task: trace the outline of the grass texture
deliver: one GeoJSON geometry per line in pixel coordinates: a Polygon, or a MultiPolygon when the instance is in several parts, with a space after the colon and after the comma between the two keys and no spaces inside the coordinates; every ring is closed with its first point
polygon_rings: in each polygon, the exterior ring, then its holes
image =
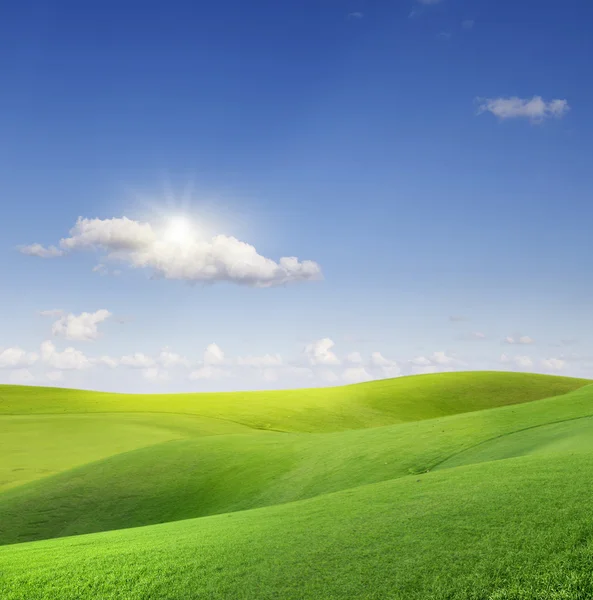
{"type": "Polygon", "coordinates": [[[593,386],[590,381],[539,375],[489,372],[425,375],[329,389],[263,393],[130,396],[0,385],[0,545],[0,599],[96,599],[205,598],[501,600],[589,600],[593,595],[593,503],[590,490],[593,477],[593,386]]]}

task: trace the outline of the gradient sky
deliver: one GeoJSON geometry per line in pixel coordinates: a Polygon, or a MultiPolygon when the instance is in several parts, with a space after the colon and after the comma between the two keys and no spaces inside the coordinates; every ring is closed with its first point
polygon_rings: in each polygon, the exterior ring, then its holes
{"type": "Polygon", "coordinates": [[[592,3],[584,1],[436,0],[341,0],[173,2],[21,0],[0,8],[0,195],[2,206],[0,225],[0,381],[121,391],[220,390],[331,385],[374,378],[453,369],[509,369],[593,377],[592,201],[593,80],[592,3]],[[215,263],[200,268],[218,234],[215,263]],[[291,268],[282,267],[281,257],[299,257],[291,268]]]}

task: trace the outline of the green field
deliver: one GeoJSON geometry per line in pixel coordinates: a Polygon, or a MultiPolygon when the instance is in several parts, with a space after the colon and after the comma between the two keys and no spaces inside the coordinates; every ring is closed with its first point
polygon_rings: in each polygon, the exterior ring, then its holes
{"type": "Polygon", "coordinates": [[[593,381],[506,372],[466,372],[416,376],[326,389],[214,394],[129,395],[21,386],[0,386],[0,599],[274,599],[591,600],[593,593],[593,381]]]}

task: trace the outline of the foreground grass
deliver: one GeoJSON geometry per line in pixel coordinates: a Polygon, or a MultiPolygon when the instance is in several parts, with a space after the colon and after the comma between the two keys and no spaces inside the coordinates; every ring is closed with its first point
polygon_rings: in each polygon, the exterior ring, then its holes
{"type": "Polygon", "coordinates": [[[565,395],[538,401],[435,419],[378,428],[321,434],[295,434],[264,432],[175,440],[124,453],[10,490],[0,495],[0,543],[13,543],[145,525],[273,505],[433,470],[536,453],[571,452],[592,452],[593,445],[593,386],[587,386],[565,395]]]}
{"type": "Polygon", "coordinates": [[[3,600],[146,599],[281,599],[504,600],[589,600],[593,595],[593,515],[590,486],[593,475],[593,456],[567,453],[529,456],[467,466],[384,482],[284,505],[179,522],[0,548],[0,596],[3,600]]]}
{"type": "Polygon", "coordinates": [[[261,393],[134,396],[0,385],[0,527],[0,563],[0,596],[1,600],[140,599],[201,599],[584,600],[593,598],[593,506],[590,490],[593,473],[593,384],[584,380],[510,373],[459,373],[403,378],[335,389],[261,393]]]}

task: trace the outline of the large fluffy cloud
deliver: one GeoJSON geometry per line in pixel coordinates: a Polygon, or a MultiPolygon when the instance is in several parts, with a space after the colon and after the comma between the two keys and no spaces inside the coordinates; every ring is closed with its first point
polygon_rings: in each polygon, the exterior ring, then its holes
{"type": "Polygon", "coordinates": [[[76,250],[102,250],[107,252],[107,259],[118,260],[134,268],[146,268],[152,270],[155,277],[193,282],[208,282],[225,281],[257,287],[269,287],[297,281],[314,280],[322,278],[321,270],[318,264],[309,260],[300,261],[295,257],[282,257],[278,262],[260,255],[253,246],[231,236],[217,235],[208,240],[190,232],[183,236],[170,236],[166,229],[158,230],[149,223],[142,223],[125,217],[108,219],[89,219],[80,217],[67,238],[60,240],[60,249],[45,248],[38,244],[21,247],[20,251],[26,254],[46,257],[59,255],[76,250]]]}

